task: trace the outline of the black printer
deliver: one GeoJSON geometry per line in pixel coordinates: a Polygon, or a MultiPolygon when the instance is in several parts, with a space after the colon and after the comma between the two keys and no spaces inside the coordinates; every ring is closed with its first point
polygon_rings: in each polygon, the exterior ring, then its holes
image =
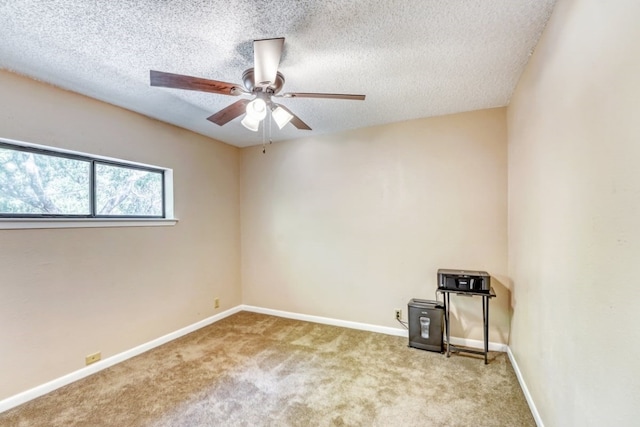
{"type": "Polygon", "coordinates": [[[490,281],[490,275],[486,272],[480,271],[446,269],[438,269],[438,289],[465,292],[484,292],[489,293],[491,288],[490,281]]]}

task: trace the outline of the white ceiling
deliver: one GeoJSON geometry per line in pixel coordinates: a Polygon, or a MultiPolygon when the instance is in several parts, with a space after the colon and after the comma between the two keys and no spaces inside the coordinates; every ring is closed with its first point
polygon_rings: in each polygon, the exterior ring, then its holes
{"type": "Polygon", "coordinates": [[[366,101],[314,99],[279,99],[314,130],[299,130],[288,124],[282,131],[273,126],[273,141],[290,139],[412,119],[507,105],[519,78],[553,8],[554,0],[387,0],[383,1],[329,0],[94,0],[0,0],[0,67],[150,116],[239,147],[262,144],[262,132],[253,133],[241,126],[239,117],[221,128],[205,119],[235,101],[236,97],[149,86],[149,69],[226,81],[240,84],[243,71],[253,65],[253,39],[286,37],[280,68],[286,79],[283,92],[320,92],[366,94],[366,101]]]}

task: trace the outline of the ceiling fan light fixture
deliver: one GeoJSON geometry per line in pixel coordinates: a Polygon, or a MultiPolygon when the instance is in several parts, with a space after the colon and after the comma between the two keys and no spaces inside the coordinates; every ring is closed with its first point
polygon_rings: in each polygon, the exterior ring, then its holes
{"type": "Polygon", "coordinates": [[[257,132],[259,128],[260,120],[256,119],[252,117],[248,114],[247,113],[241,122],[241,124],[250,131],[257,132]]]}
{"type": "Polygon", "coordinates": [[[288,123],[293,119],[293,115],[280,106],[278,106],[272,110],[272,116],[280,130],[288,123]]]}
{"type": "Polygon", "coordinates": [[[258,122],[262,120],[266,117],[267,110],[266,109],[266,104],[264,100],[260,98],[256,98],[248,104],[247,103],[246,112],[247,116],[252,118],[254,121],[258,122]]]}

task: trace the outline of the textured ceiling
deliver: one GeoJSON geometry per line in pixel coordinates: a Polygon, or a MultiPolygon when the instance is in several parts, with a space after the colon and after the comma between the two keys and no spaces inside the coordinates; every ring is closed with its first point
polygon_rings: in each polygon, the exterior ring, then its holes
{"type": "Polygon", "coordinates": [[[314,130],[299,130],[288,124],[282,131],[273,126],[273,141],[283,140],[412,119],[507,105],[517,82],[553,8],[554,0],[388,0],[384,1],[316,0],[267,1],[261,0],[0,0],[0,67],[96,98],[240,147],[262,143],[262,132],[253,133],[241,126],[239,118],[221,127],[206,120],[208,116],[236,101],[236,97],[149,86],[149,69],[226,81],[240,84],[243,71],[253,65],[253,39],[286,37],[280,68],[286,79],[283,92],[321,92],[366,94],[366,101],[314,99],[279,99],[314,130]]]}

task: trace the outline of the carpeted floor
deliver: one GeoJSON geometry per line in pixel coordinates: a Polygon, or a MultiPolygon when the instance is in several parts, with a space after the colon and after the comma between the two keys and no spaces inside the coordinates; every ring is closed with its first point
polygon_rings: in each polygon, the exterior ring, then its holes
{"type": "Polygon", "coordinates": [[[407,347],[407,338],[397,337],[246,312],[241,312],[200,330],[1,414],[0,426],[385,426],[536,426],[506,354],[491,352],[489,365],[484,365],[481,358],[455,355],[448,359],[443,355],[407,347]]]}

